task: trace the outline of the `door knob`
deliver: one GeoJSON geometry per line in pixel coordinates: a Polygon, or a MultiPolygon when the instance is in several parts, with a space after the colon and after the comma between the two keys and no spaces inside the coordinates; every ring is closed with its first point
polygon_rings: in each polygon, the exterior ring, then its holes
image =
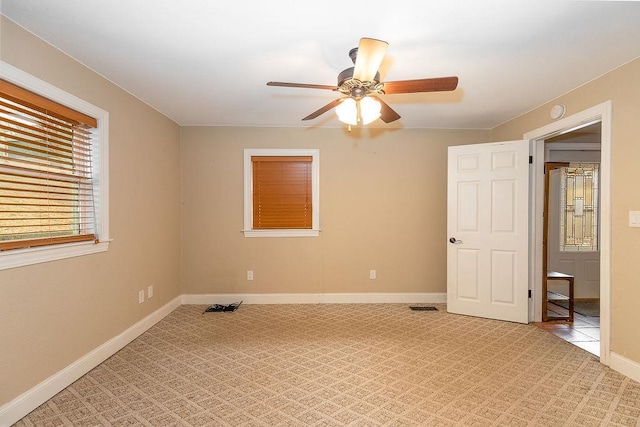
{"type": "Polygon", "coordinates": [[[458,240],[454,237],[451,237],[449,240],[449,242],[455,244],[459,244],[464,243],[460,240],[458,240]]]}

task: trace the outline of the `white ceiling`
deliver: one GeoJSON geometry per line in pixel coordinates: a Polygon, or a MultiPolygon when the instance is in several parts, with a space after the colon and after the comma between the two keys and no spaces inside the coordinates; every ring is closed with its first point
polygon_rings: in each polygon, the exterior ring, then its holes
{"type": "Polygon", "coordinates": [[[290,0],[0,0],[0,12],[182,125],[342,127],[333,111],[305,123],[300,119],[340,96],[328,90],[266,87],[267,80],[335,85],[338,73],[352,65],[347,53],[365,36],[389,41],[389,48],[380,70],[382,82],[456,75],[461,80],[455,92],[385,95],[385,99],[403,118],[388,125],[379,120],[369,126],[416,128],[493,128],[640,56],[640,2],[536,0],[483,1],[479,0],[325,0],[314,3],[290,0]]]}

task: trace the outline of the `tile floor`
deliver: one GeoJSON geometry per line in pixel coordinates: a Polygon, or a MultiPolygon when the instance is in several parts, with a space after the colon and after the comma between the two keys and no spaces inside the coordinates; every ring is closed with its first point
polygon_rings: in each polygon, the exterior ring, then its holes
{"type": "MultiPolygon", "coordinates": [[[[572,323],[565,321],[552,321],[535,323],[535,325],[599,357],[600,353],[600,317],[587,317],[574,312],[574,322],[572,323]]],[[[550,302],[548,306],[548,314],[551,316],[567,316],[567,310],[550,302]]]]}

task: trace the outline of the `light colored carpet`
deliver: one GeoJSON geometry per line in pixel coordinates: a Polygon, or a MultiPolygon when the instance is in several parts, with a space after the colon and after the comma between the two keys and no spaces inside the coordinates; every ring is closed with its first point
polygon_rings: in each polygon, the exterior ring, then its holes
{"type": "Polygon", "coordinates": [[[534,326],[447,314],[443,305],[438,312],[411,311],[406,304],[348,305],[242,305],[236,312],[201,314],[205,306],[182,306],[108,360],[18,422],[16,426],[88,426],[92,425],[197,426],[625,426],[640,426],[640,384],[601,365],[594,356],[534,326]]]}

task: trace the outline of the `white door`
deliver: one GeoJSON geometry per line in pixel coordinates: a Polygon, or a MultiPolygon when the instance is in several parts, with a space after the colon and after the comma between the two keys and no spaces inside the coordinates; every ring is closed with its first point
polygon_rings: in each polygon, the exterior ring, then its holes
{"type": "Polygon", "coordinates": [[[529,140],[448,147],[448,198],[447,229],[448,233],[447,268],[447,310],[454,313],[524,323],[528,323],[528,236],[529,204],[529,140]]]}

